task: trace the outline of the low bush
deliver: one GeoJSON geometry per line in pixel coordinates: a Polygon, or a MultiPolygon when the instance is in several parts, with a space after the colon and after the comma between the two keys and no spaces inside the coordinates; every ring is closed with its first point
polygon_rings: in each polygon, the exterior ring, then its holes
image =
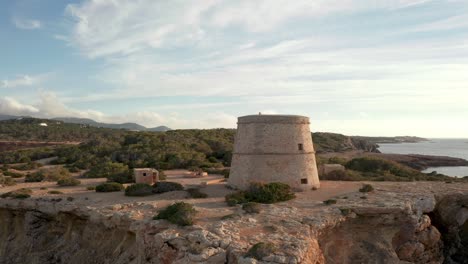
{"type": "Polygon", "coordinates": [[[45,176],[43,171],[39,171],[29,174],[27,174],[25,178],[25,182],[40,182],[44,180],[45,178],[45,176]]]}
{"type": "Polygon", "coordinates": [[[258,183],[253,183],[246,194],[249,201],[261,203],[274,203],[283,201],[287,201],[295,198],[295,194],[292,191],[289,185],[282,183],[274,182],[266,184],[258,183]]]}
{"type": "Polygon", "coordinates": [[[242,205],[242,209],[247,213],[252,214],[256,214],[261,212],[261,205],[259,203],[253,202],[247,202],[242,205]]]}
{"type": "Polygon", "coordinates": [[[96,186],[95,188],[96,192],[118,192],[124,190],[124,186],[122,184],[114,182],[108,182],[96,186]]]}
{"type": "Polygon", "coordinates": [[[164,181],[168,178],[167,177],[163,170],[159,170],[158,180],[163,181],[164,181]]]}
{"type": "Polygon", "coordinates": [[[337,202],[337,200],[333,199],[329,199],[322,202],[326,205],[330,205],[338,203],[337,202]]]}
{"type": "Polygon", "coordinates": [[[203,198],[207,198],[208,196],[207,194],[200,191],[200,189],[196,188],[190,188],[186,190],[189,194],[191,198],[196,198],[194,199],[203,198]]]}
{"type": "Polygon", "coordinates": [[[348,208],[341,208],[339,209],[342,214],[342,215],[346,216],[352,213],[352,210],[348,208]]]}
{"type": "Polygon", "coordinates": [[[230,206],[235,206],[233,205],[247,203],[248,201],[246,197],[246,192],[242,191],[239,191],[234,193],[226,195],[225,198],[226,203],[230,206]]]}
{"type": "Polygon", "coordinates": [[[36,168],[42,167],[42,164],[35,162],[28,162],[24,164],[16,165],[12,166],[12,168],[18,170],[22,171],[31,170],[38,169],[36,168]]]}
{"type": "Polygon", "coordinates": [[[25,182],[32,182],[51,181],[57,181],[61,179],[68,178],[72,177],[70,173],[66,168],[62,167],[56,167],[54,168],[46,169],[42,169],[36,172],[26,175],[25,182]]]}
{"type": "Polygon", "coordinates": [[[364,184],[362,187],[362,188],[359,189],[359,191],[364,193],[373,191],[374,189],[372,185],[368,184],[364,184]]]}
{"type": "Polygon", "coordinates": [[[89,186],[85,188],[87,189],[86,190],[92,191],[96,190],[96,187],[94,186],[89,186]]]}
{"type": "Polygon", "coordinates": [[[260,183],[252,183],[247,191],[241,191],[224,196],[226,201],[230,206],[237,204],[242,204],[248,202],[266,203],[267,204],[285,201],[287,201],[295,198],[295,195],[292,191],[289,185],[282,183],[275,182],[266,184],[260,183]]]}
{"type": "Polygon", "coordinates": [[[174,224],[180,225],[182,226],[193,225],[195,216],[196,216],[197,212],[192,205],[184,202],[178,202],[160,211],[157,216],[154,217],[155,220],[164,219],[174,224]]]}
{"type": "Polygon", "coordinates": [[[345,158],[337,157],[332,157],[328,160],[328,164],[340,164],[344,166],[348,162],[345,158]]]}
{"type": "Polygon", "coordinates": [[[17,185],[16,184],[16,182],[12,177],[8,176],[4,176],[0,174],[0,185],[9,186],[17,185]]]}
{"type": "Polygon", "coordinates": [[[152,195],[153,193],[153,189],[151,185],[143,183],[138,183],[128,186],[125,190],[125,195],[128,196],[145,196],[152,195]]]}
{"type": "Polygon", "coordinates": [[[31,197],[32,192],[33,193],[31,189],[26,188],[22,188],[20,189],[5,193],[1,195],[0,196],[2,198],[7,198],[9,197],[17,199],[23,199],[31,197]]]}
{"type": "Polygon", "coordinates": [[[117,177],[119,177],[126,178],[122,176],[132,176],[132,172],[127,165],[121,163],[113,162],[107,160],[99,162],[97,165],[91,167],[91,168],[84,176],[88,178],[110,178],[116,175],[121,175],[117,177]]]}
{"type": "Polygon", "coordinates": [[[24,175],[20,173],[13,172],[6,170],[8,171],[5,171],[3,172],[4,176],[9,176],[13,178],[19,178],[24,177],[24,175]]]}
{"type": "Polygon", "coordinates": [[[134,183],[133,172],[130,170],[127,171],[110,175],[107,177],[107,181],[110,182],[117,182],[122,184],[129,183],[134,183]]]}
{"type": "Polygon", "coordinates": [[[320,179],[323,180],[342,181],[356,181],[367,180],[358,173],[351,170],[341,171],[343,170],[335,170],[335,171],[328,172],[330,173],[324,175],[320,175],[320,179]]]}
{"type": "Polygon", "coordinates": [[[263,258],[268,256],[274,253],[276,249],[275,245],[269,242],[260,242],[251,247],[244,257],[248,257],[253,258],[258,260],[262,260],[263,258]]]}
{"type": "Polygon", "coordinates": [[[68,178],[64,178],[60,179],[57,181],[57,185],[62,186],[76,186],[82,183],[78,180],[76,178],[70,177],[68,178]]]}
{"type": "Polygon", "coordinates": [[[53,195],[58,194],[56,195],[60,194],[63,194],[63,192],[56,190],[52,190],[47,193],[49,194],[55,194],[53,195]]]}
{"type": "Polygon", "coordinates": [[[181,184],[174,182],[158,182],[153,185],[153,193],[157,193],[156,194],[174,191],[180,191],[184,190],[183,186],[181,184]]]}

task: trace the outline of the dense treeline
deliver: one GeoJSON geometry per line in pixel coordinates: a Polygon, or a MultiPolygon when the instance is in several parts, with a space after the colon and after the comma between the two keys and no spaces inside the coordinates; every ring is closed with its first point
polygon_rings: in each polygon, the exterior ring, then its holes
{"type": "MultiPolygon", "coordinates": [[[[19,120],[0,121],[0,140],[73,141],[83,142],[79,145],[47,147],[36,148],[0,153],[0,163],[9,163],[28,162],[34,160],[56,156],[58,158],[55,162],[59,164],[67,164],[69,168],[82,169],[89,169],[99,164],[100,166],[115,167],[115,163],[122,163],[130,168],[141,167],[150,167],[162,169],[183,168],[213,168],[229,166],[231,158],[235,133],[235,129],[183,130],[176,130],[164,132],[138,132],[123,130],[91,127],[77,124],[69,124],[53,120],[25,118],[19,120]],[[47,126],[40,125],[45,122],[47,126]]],[[[340,134],[322,133],[314,133],[314,144],[317,152],[341,151],[359,148],[366,150],[369,146],[359,141],[359,145],[349,137],[340,134]]]]}
{"type": "Polygon", "coordinates": [[[121,163],[126,165],[130,168],[139,167],[151,167],[163,169],[201,167],[222,167],[228,165],[231,159],[235,130],[229,129],[189,130],[177,130],[165,132],[135,132],[131,131],[88,127],[72,124],[55,123],[47,120],[31,119],[0,122],[0,139],[25,140],[82,141],[81,145],[37,148],[0,153],[0,164],[24,162],[55,156],[59,158],[55,162],[59,164],[68,164],[69,168],[89,169],[98,165],[105,165],[112,167],[112,163],[121,163]],[[43,122],[47,122],[47,127],[39,126],[43,122]]]}

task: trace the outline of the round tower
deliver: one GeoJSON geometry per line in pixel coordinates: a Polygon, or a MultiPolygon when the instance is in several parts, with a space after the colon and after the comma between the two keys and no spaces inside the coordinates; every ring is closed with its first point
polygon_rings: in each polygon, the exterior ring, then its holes
{"type": "Polygon", "coordinates": [[[228,181],[229,185],[241,189],[247,189],[251,182],[280,182],[285,183],[296,189],[309,190],[313,187],[320,187],[314,149],[309,124],[309,118],[304,116],[286,115],[251,115],[238,118],[238,126],[236,135],[233,155],[231,165],[230,175],[228,181]]]}

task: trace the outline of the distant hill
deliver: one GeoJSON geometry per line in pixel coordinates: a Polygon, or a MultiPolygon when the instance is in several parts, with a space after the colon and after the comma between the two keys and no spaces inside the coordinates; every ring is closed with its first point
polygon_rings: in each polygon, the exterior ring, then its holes
{"type": "MultiPolygon", "coordinates": [[[[134,123],[121,123],[123,124],[104,123],[98,122],[91,119],[84,118],[66,117],[59,117],[51,119],[54,120],[61,121],[65,123],[89,125],[89,126],[105,128],[119,129],[123,129],[135,131],[150,131],[155,132],[168,131],[172,129],[166,126],[161,126],[150,128],[134,123]]],[[[14,119],[25,118],[21,116],[5,115],[0,115],[0,121],[5,120],[10,120],[14,119]]]]}
{"type": "Polygon", "coordinates": [[[0,121],[7,120],[15,119],[20,118],[20,116],[6,115],[4,115],[0,114],[0,121]]]}
{"type": "Polygon", "coordinates": [[[366,140],[367,141],[373,143],[416,143],[426,141],[428,141],[428,139],[412,136],[406,136],[386,137],[373,137],[357,136],[353,136],[353,138],[366,140]]]}

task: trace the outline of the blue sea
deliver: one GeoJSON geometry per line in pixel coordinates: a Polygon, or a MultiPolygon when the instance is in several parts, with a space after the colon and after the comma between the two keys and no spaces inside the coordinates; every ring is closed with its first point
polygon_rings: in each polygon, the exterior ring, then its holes
{"type": "MultiPolygon", "coordinates": [[[[468,160],[468,139],[431,139],[428,141],[413,143],[382,144],[381,143],[379,149],[382,153],[403,154],[417,154],[441,156],[447,156],[461,158],[468,160]]],[[[443,174],[451,176],[460,177],[468,176],[468,167],[435,167],[426,169],[424,172],[429,172],[436,171],[443,174]]]]}

